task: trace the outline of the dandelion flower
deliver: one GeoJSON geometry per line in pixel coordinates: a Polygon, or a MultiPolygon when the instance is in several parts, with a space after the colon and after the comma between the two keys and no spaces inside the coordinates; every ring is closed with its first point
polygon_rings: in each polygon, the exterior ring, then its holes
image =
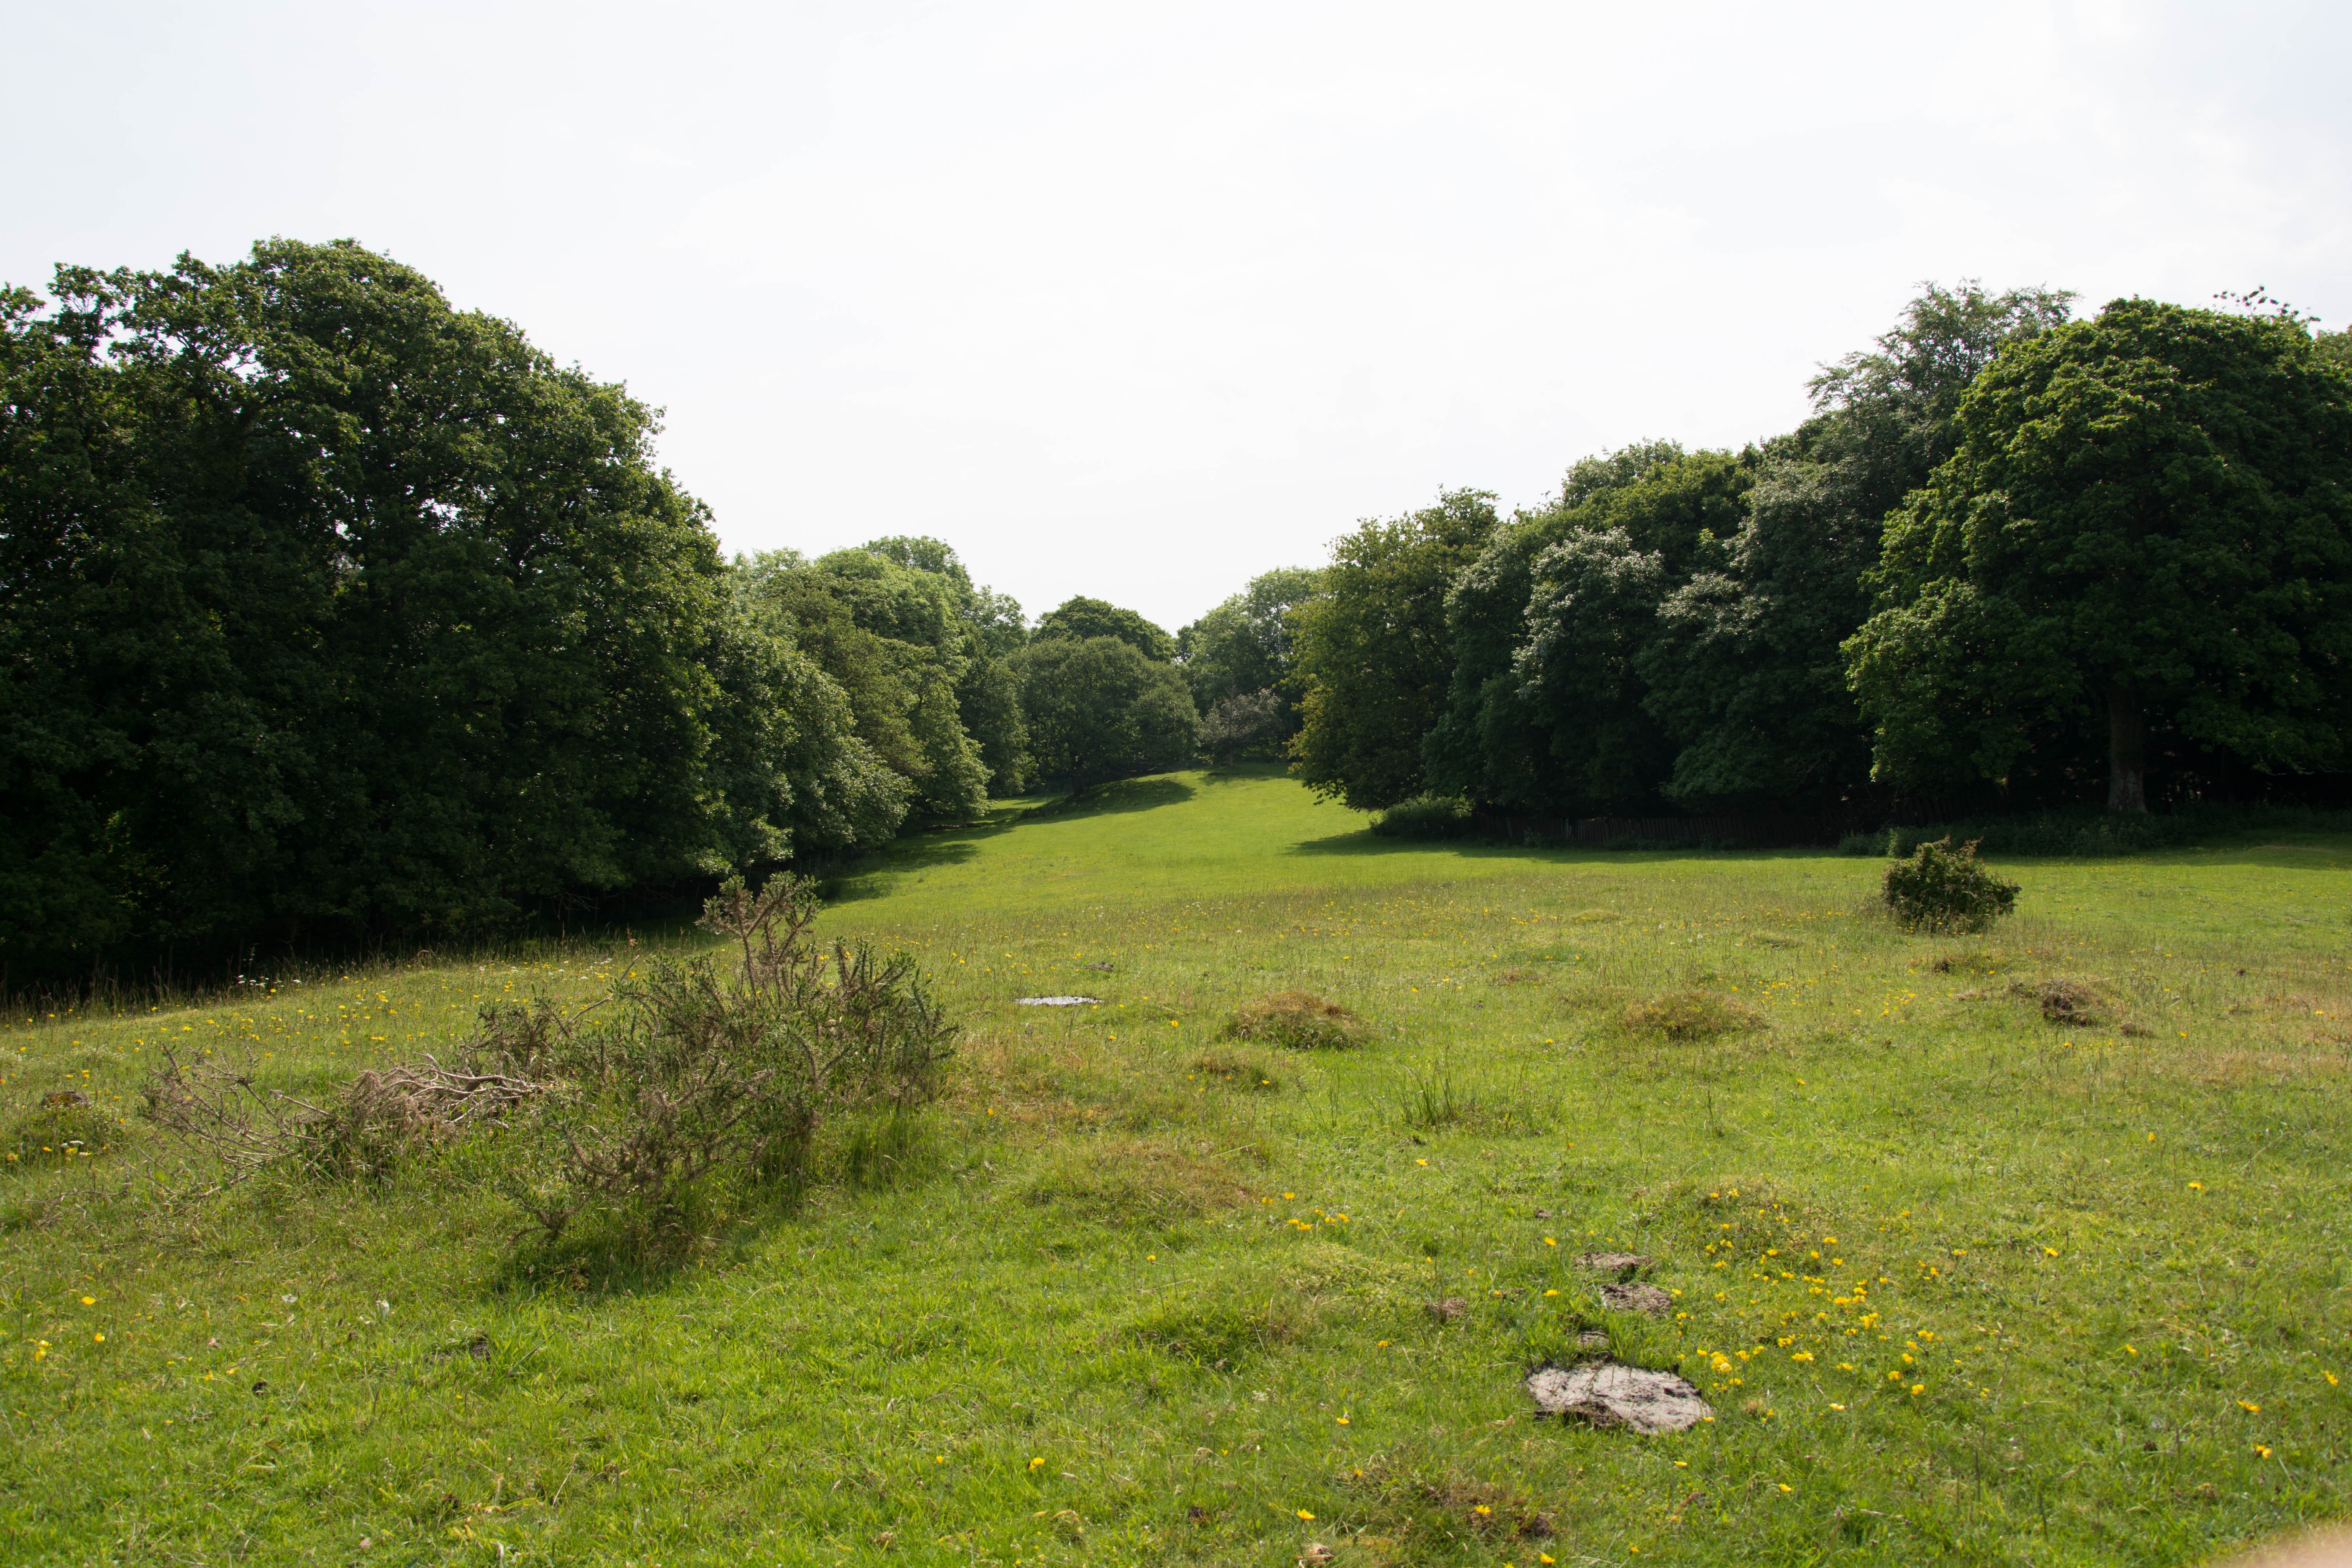
{"type": "Polygon", "coordinates": [[[1489,1505],[1480,1504],[1474,1507],[1474,1511],[1477,1514],[1483,1516],[1490,1515],[1492,1510],[1489,1505]]]}
{"type": "Polygon", "coordinates": [[[1315,1520],[1316,1515],[1306,1510],[1300,1509],[1296,1510],[1297,1516],[1301,1521],[1311,1522],[1315,1520]]]}
{"type": "Polygon", "coordinates": [[[80,1298],[81,1305],[88,1306],[95,1305],[95,1298],[89,1296],[84,1296],[80,1298]]]}
{"type": "Polygon", "coordinates": [[[1914,1384],[1909,1390],[1910,1394],[1915,1396],[1924,1394],[1925,1390],[1924,1384],[1914,1384]]]}
{"type": "Polygon", "coordinates": [[[2322,1375],[2332,1388],[2339,1385],[2339,1380],[2335,1373],[2323,1370],[2322,1375]]]}
{"type": "Polygon", "coordinates": [[[2189,1191],[2201,1192],[2205,1190],[2201,1183],[2192,1181],[2187,1184],[2189,1191]]]}
{"type": "Polygon", "coordinates": [[[2242,1408],[2251,1414],[2259,1414],[2261,1410],[2261,1405],[2242,1399],[2237,1402],[2242,1408]]]}
{"type": "Polygon", "coordinates": [[[1045,1462],[1042,1457],[1032,1458],[1027,1468],[1033,1471],[1043,1467],[1045,1462]]]}
{"type": "Polygon", "coordinates": [[[1792,1492],[1793,1489],[1786,1483],[1779,1483],[1779,1489],[1784,1493],[1789,1493],[1792,1492]]]}
{"type": "Polygon", "coordinates": [[[2253,1446],[2253,1451],[2260,1458],[2266,1459],[2272,1457],[2272,1449],[2268,1447],[2257,1444],[2253,1446]]]}

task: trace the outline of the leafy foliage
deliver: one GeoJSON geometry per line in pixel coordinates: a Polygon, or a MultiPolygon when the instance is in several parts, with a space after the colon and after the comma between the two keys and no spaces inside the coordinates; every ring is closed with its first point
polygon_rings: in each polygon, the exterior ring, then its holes
{"type": "Polygon", "coordinates": [[[1107,635],[1079,641],[1041,636],[1015,659],[1032,752],[1041,775],[1066,780],[1074,795],[1109,778],[1175,766],[1191,758],[1199,742],[1200,720],[1181,676],[1171,665],[1149,660],[1129,643],[1107,635]]]}
{"type": "Polygon", "coordinates": [[[260,930],[450,929],[503,916],[521,900],[676,877],[789,851],[793,799],[786,757],[798,733],[786,700],[801,678],[787,649],[739,626],[704,510],[652,463],[653,414],[620,389],[554,365],[508,322],[452,309],[426,278],[357,246],[269,241],[226,268],[184,258],[164,273],[59,268],[50,306],[17,289],[0,307],[1,663],[12,672],[0,699],[0,947],[16,973],[80,963],[122,942],[215,942],[260,930]]]}
{"type": "Polygon", "coordinates": [[[1370,831],[1379,836],[1412,839],[1438,840],[1474,837],[1478,829],[1472,804],[1464,796],[1426,794],[1401,802],[1383,812],[1373,821],[1370,831]]]}
{"type": "Polygon", "coordinates": [[[1954,847],[1947,838],[1920,844],[1911,856],[1889,866],[1884,877],[1883,900],[1898,922],[1906,929],[1945,932],[1975,933],[1984,931],[1995,919],[2012,913],[2020,885],[2000,880],[1979,861],[1974,841],[1954,847]]]}
{"type": "Polygon", "coordinates": [[[1875,613],[1846,644],[1853,688],[1875,729],[1875,773],[1896,783],[2012,777],[2107,729],[2111,809],[2139,809],[2148,731],[2272,769],[2338,767],[2352,714],[2352,382],[2317,363],[2299,324],[2126,300],[2085,321],[2011,344],[1959,405],[1958,451],[1890,521],[1875,613]]]}
{"type": "Polygon", "coordinates": [[[1150,661],[1166,662],[1174,658],[1176,644],[1167,632],[1133,611],[1094,598],[1077,595],[1040,617],[1032,640],[1085,641],[1108,637],[1125,642],[1150,661]]]}
{"type": "Polygon", "coordinates": [[[551,1030],[539,1070],[554,1087],[538,1101],[531,1125],[538,1159],[509,1173],[504,1190],[551,1239],[589,1215],[627,1237],[653,1237],[695,1209],[719,1183],[754,1187],[803,1175],[818,1130],[831,1119],[877,1104],[905,1110],[934,1096],[953,1032],[909,955],[877,956],[865,943],[819,945],[809,933],[818,908],[812,882],[775,878],[756,894],[733,879],[707,905],[700,923],[737,950],[724,964],[712,957],[648,962],[645,973],[615,984],[613,1020],[551,1030]]]}
{"type": "Polygon", "coordinates": [[[1231,766],[1247,751],[1278,742],[1284,735],[1290,709],[1276,691],[1268,689],[1225,697],[1214,705],[1202,727],[1202,741],[1221,765],[1231,766]]]}
{"type": "Polygon", "coordinates": [[[1301,731],[1292,742],[1293,769],[1319,796],[1335,797],[1359,810],[1379,810],[1420,794],[1423,786],[1423,741],[1443,714],[1453,660],[1445,617],[1446,593],[1457,574],[1474,559],[1498,524],[1490,492],[1459,489],[1441,495],[1439,504],[1390,521],[1367,521],[1338,542],[1317,596],[1294,612],[1294,668],[1304,687],[1301,731]]]}

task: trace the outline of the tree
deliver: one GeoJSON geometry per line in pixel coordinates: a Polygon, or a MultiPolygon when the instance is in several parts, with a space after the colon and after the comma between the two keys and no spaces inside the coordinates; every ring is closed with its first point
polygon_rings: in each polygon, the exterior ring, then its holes
{"type": "Polygon", "coordinates": [[[1572,796],[1552,755],[1549,730],[1525,689],[1517,660],[1525,640],[1536,557],[1596,516],[1587,510],[1606,496],[1635,484],[1660,465],[1682,460],[1685,449],[1671,441],[1646,441],[1580,459],[1569,469],[1558,496],[1534,512],[1523,512],[1497,530],[1446,591],[1445,617],[1452,658],[1445,709],[1423,742],[1427,786],[1434,793],[1464,795],[1484,805],[1526,814],[1564,814],[1572,796]]]}
{"type": "Polygon", "coordinates": [[[2063,322],[2072,295],[2035,288],[1994,294],[1966,279],[1952,289],[1930,284],[1870,352],[1851,354],[1811,383],[1815,416],[1794,434],[1769,444],[1723,569],[1699,572],[1660,607],[1657,635],[1643,658],[1647,708],[1679,744],[1666,795],[1679,802],[1778,802],[1802,795],[1832,802],[1864,786],[1869,774],[1869,738],[1845,682],[1841,645],[1870,611],[1863,578],[1877,563],[1882,519],[1952,453],[1955,413],[1967,388],[2005,344],[2063,322]]]}
{"type": "Polygon", "coordinates": [[[1126,643],[1152,661],[1166,662],[1174,658],[1175,643],[1167,632],[1137,613],[1098,599],[1076,595],[1040,618],[1034,635],[1034,639],[1082,641],[1100,637],[1111,637],[1126,643]]]}
{"type": "Polygon", "coordinates": [[[1850,682],[1874,728],[1876,776],[1905,784],[2003,778],[2103,726],[2111,811],[2144,811],[2150,731],[2273,770],[2338,766],[2352,710],[2352,381],[2319,361],[2301,324],[2121,299],[2095,318],[2008,344],[1958,405],[1957,451],[1889,521],[1874,615],[1846,644],[1850,682]]]}
{"type": "Polygon", "coordinates": [[[1015,658],[1032,752],[1041,774],[1065,779],[1075,795],[1107,779],[1179,765],[1191,757],[1198,742],[1199,717],[1180,676],[1171,666],[1150,660],[1127,641],[1108,636],[1076,640],[1066,637],[1041,637],[1015,658]]]}
{"type": "Polygon", "coordinates": [[[1566,815],[1639,809],[1659,802],[1678,748],[1651,710],[1649,677],[1663,604],[1693,577],[1722,567],[1727,540],[1742,526],[1757,459],[1752,453],[1702,452],[1654,467],[1634,483],[1605,490],[1570,514],[1565,536],[1533,557],[1523,639],[1513,664],[1532,724],[1544,735],[1554,782],[1553,807],[1566,815]]]}
{"type": "Polygon", "coordinates": [[[1202,739],[1221,766],[1233,767],[1250,748],[1277,742],[1284,737],[1288,707],[1276,691],[1267,689],[1223,698],[1211,711],[1202,726],[1202,739]]]}
{"type": "Polygon", "coordinates": [[[60,268],[50,305],[14,289],[0,312],[1,662],[0,792],[12,829],[0,854],[0,952],[57,963],[120,942],[222,942],[256,933],[464,926],[541,899],[723,868],[731,857],[782,850],[793,718],[749,724],[728,705],[783,673],[759,646],[736,643],[731,603],[705,510],[651,463],[652,414],[619,388],[555,366],[508,322],[451,309],[429,279],[356,246],[269,241],[227,268],[184,258],[164,274],[60,268]]]}
{"type": "MultiPolygon", "coordinates": [[[[1177,657],[1199,708],[1205,715],[1227,699],[1282,687],[1290,678],[1292,633],[1287,618],[1291,611],[1315,595],[1320,574],[1311,569],[1278,569],[1252,579],[1243,593],[1231,596],[1176,634],[1177,657]]],[[[1280,710],[1286,735],[1291,729],[1286,702],[1280,710]]]]}
{"type": "Polygon", "coordinates": [[[1301,730],[1291,742],[1292,770],[1320,797],[1339,799],[1355,810],[1381,810],[1423,792],[1423,741],[1443,714],[1453,659],[1445,619],[1445,596],[1453,579],[1477,553],[1498,525],[1491,492],[1464,489],[1442,493],[1438,504],[1389,521],[1368,521],[1336,543],[1318,595],[1292,612],[1294,670],[1304,688],[1301,730]]]}

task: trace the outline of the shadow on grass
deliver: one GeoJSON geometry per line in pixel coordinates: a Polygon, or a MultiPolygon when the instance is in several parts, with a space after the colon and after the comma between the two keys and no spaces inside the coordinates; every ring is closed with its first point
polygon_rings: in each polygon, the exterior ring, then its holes
{"type": "Polygon", "coordinates": [[[1687,860],[1700,861],[1843,858],[1829,847],[1787,847],[1748,849],[1730,849],[1697,847],[1617,851],[1597,846],[1518,845],[1477,838],[1421,839],[1380,837],[1365,828],[1296,843],[1281,852],[1294,856],[1366,857],[1402,853],[1448,854],[1465,858],[1509,858],[1544,864],[1650,864],[1687,860]]]}
{"type": "Polygon", "coordinates": [[[1021,820],[1060,821],[1156,809],[1190,801],[1196,792],[1191,784],[1171,775],[1153,775],[1108,782],[1079,796],[1066,796],[1022,812],[1021,820]]]}

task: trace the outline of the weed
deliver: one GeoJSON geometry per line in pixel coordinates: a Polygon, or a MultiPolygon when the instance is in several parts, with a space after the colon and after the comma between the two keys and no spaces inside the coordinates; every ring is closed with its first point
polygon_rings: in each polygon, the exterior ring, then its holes
{"type": "Polygon", "coordinates": [[[39,1105],[17,1118],[5,1133],[0,1133],[0,1170],[23,1171],[64,1165],[98,1157],[112,1151],[124,1135],[117,1120],[107,1115],[79,1090],[65,1089],[48,1093],[39,1105]]]}
{"type": "Polygon", "coordinates": [[[1295,1049],[1348,1049],[1362,1045],[1367,1032],[1358,1016],[1343,1006],[1301,990],[1275,993],[1246,1004],[1235,1012],[1223,1031],[1227,1037],[1264,1042],[1295,1049]]]}

